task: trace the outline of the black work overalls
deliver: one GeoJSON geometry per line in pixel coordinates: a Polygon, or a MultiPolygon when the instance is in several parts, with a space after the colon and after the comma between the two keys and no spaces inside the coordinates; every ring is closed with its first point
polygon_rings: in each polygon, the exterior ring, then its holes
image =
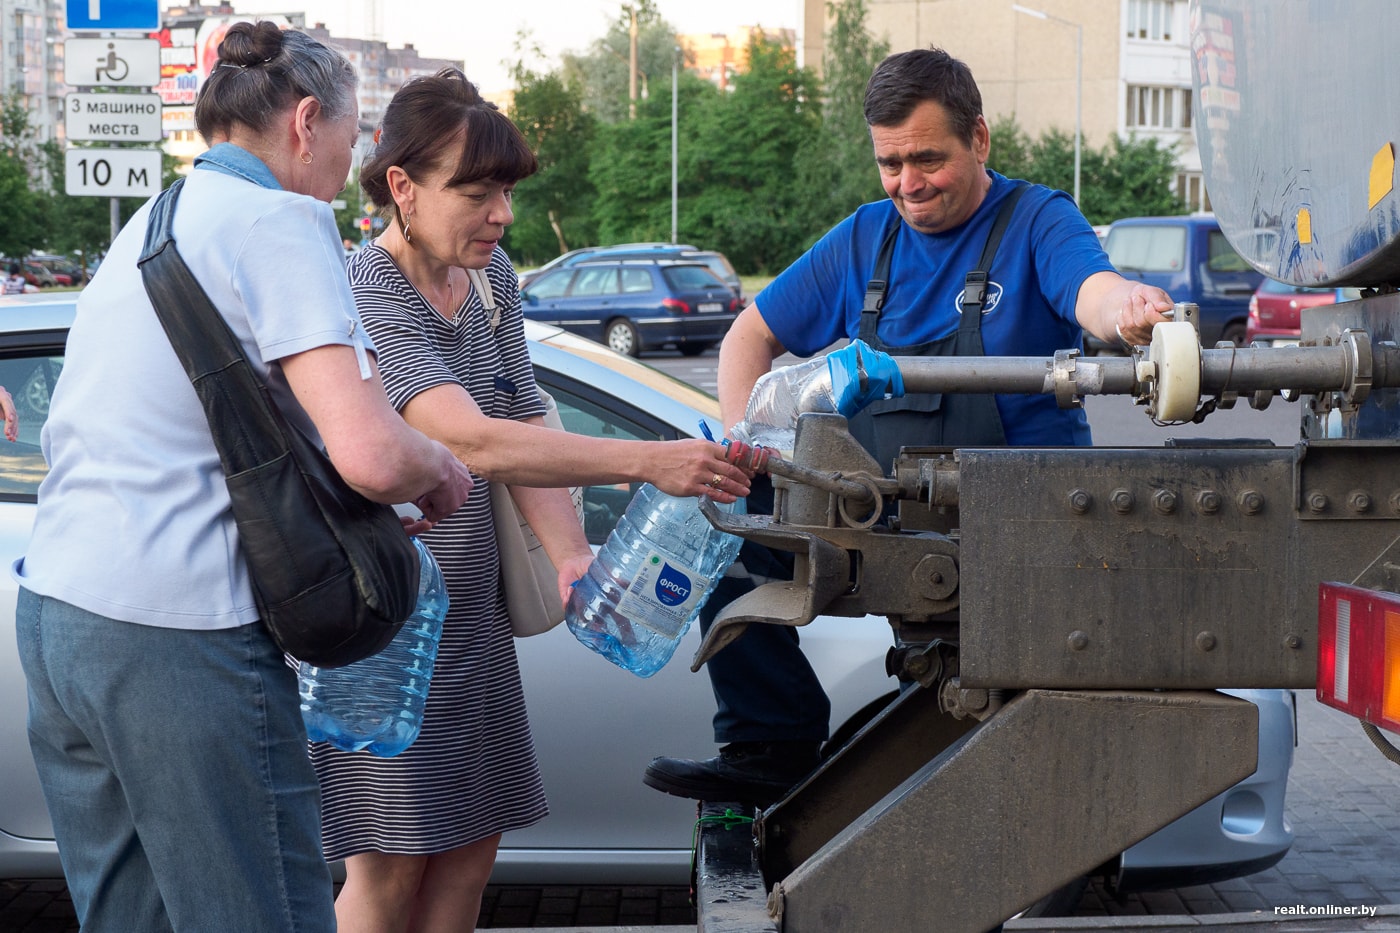
{"type": "MultiPolygon", "coordinates": [[[[706,662],[716,698],[715,737],[718,743],[788,740],[820,742],[828,737],[830,702],[801,648],[797,628],[759,623],[706,662]]],[[[927,395],[876,402],[850,421],[852,433],[888,471],[901,445],[1005,446],[1006,441],[994,396],[951,394],[940,397],[927,395]]],[[[867,293],[858,336],[874,347],[896,355],[926,356],[983,355],[980,327],[991,261],[1017,201],[1027,186],[1022,183],[1005,197],[976,270],[968,274],[959,332],[943,339],[907,347],[890,347],[881,342],[876,331],[895,240],[903,219],[897,218],[885,237],[867,293]]],[[[739,558],[750,571],[776,577],[791,576],[792,556],[745,540],[739,558]]],[[[700,613],[701,631],[706,632],[722,607],[754,587],[747,577],[723,577],[700,613]]],[[[760,476],[749,499],[756,511],[771,510],[771,486],[760,476]]]]}

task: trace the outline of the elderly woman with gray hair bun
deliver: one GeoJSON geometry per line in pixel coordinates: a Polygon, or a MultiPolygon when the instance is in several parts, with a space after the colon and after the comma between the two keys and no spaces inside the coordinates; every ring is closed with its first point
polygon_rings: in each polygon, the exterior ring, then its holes
{"type": "MultiPolygon", "coordinates": [[[[28,688],[30,739],[77,917],[88,933],[151,931],[326,933],[335,929],[332,879],[323,856],[317,781],[306,751],[295,676],[259,618],[207,417],[148,299],[137,263],[151,210],[148,204],[122,230],[79,303],[41,442],[51,471],[41,485],[31,548],[12,570],[20,587],[15,625],[28,688]]],[[[219,47],[220,60],[196,101],[196,126],[212,148],[198,158],[184,186],[173,228],[180,251],[288,419],[322,441],[336,470],[351,485],[378,503],[415,503],[432,522],[454,513],[471,492],[471,476],[447,448],[410,427],[389,405],[346,279],[342,247],[328,202],[344,187],[358,133],[355,74],[345,57],[305,35],[263,22],[234,24],[219,47]]]]}

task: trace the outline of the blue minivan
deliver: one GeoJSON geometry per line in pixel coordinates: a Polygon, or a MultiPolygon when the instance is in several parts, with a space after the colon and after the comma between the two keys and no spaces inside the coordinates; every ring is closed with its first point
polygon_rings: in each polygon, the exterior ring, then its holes
{"type": "Polygon", "coordinates": [[[1162,288],[1177,302],[1191,302],[1199,306],[1199,325],[1202,347],[1212,347],[1221,340],[1244,345],[1250,299],[1265,277],[1253,269],[1225,238],[1213,214],[1188,215],[1121,219],[1110,226],[1103,244],[1109,259],[1122,276],[1162,288]]]}

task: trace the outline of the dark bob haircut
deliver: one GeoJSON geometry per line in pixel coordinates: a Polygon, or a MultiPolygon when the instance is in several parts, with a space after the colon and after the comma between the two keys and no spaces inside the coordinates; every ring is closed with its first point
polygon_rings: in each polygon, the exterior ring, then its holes
{"type": "Polygon", "coordinates": [[[382,212],[395,206],[387,181],[388,169],[397,165],[415,180],[450,165],[449,188],[486,180],[510,185],[537,172],[538,163],[521,131],[495,105],[483,99],[476,88],[459,69],[447,68],[432,76],[414,77],[395,94],[385,111],[373,154],[361,168],[360,188],[382,212]],[[460,145],[452,146],[454,139],[460,139],[460,145]]]}

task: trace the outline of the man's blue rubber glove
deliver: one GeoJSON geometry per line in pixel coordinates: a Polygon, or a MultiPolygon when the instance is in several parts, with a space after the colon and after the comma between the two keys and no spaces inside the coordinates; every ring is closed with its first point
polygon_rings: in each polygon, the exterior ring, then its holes
{"type": "Polygon", "coordinates": [[[829,353],[827,359],[833,394],[838,412],[849,418],[872,402],[887,397],[902,397],[904,393],[903,379],[895,360],[888,354],[875,350],[858,338],[842,349],[829,353]]]}

